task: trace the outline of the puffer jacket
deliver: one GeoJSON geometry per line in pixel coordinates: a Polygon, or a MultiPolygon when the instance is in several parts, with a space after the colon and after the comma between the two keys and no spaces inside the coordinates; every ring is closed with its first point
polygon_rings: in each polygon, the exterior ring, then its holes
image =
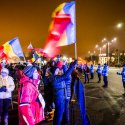
{"type": "Polygon", "coordinates": [[[74,61],[70,66],[68,70],[62,75],[61,76],[57,75],[52,75],[50,78],[51,83],[52,85],[54,97],[54,99],[62,99],[60,98],[64,99],[66,95],[65,91],[66,87],[65,81],[69,76],[72,72],[74,68],[75,64],[76,66],[77,61],[74,61]]]}
{"type": "Polygon", "coordinates": [[[23,76],[20,81],[20,85],[21,83],[18,93],[19,100],[18,98],[19,106],[19,115],[20,125],[25,125],[29,124],[30,125],[34,125],[38,123],[43,120],[44,120],[44,110],[42,106],[42,104],[41,106],[38,100],[38,97],[39,93],[37,84],[36,83],[40,80],[34,80],[30,79],[26,76],[23,76]]]}
{"type": "Polygon", "coordinates": [[[102,67],[100,66],[99,65],[96,72],[99,74],[103,73],[102,72],[102,67]]]}
{"type": "Polygon", "coordinates": [[[94,66],[92,64],[90,67],[90,73],[94,73],[94,66]]]}
{"type": "Polygon", "coordinates": [[[125,69],[124,71],[123,69],[121,73],[117,73],[118,75],[122,75],[122,82],[125,82],[125,69]]]}
{"type": "MultiPolygon", "coordinates": [[[[66,88],[65,91],[65,97],[66,99],[70,99],[71,95],[71,84],[72,78],[70,74],[64,81],[65,81],[66,88]]],[[[64,73],[68,70],[67,65],[63,65],[63,71],[64,73]]]]}
{"type": "Polygon", "coordinates": [[[103,70],[102,71],[102,76],[108,76],[108,66],[104,66],[103,70]]]}
{"type": "Polygon", "coordinates": [[[0,76],[0,89],[2,86],[6,86],[7,91],[5,92],[0,92],[0,99],[5,99],[13,97],[12,96],[12,91],[13,91],[15,87],[13,79],[11,76],[7,76],[6,78],[2,78],[1,74],[0,76]]]}

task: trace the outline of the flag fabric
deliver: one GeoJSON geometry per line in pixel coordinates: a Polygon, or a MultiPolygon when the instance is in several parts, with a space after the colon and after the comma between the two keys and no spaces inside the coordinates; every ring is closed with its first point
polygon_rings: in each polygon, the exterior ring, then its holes
{"type": "Polygon", "coordinates": [[[39,55],[35,50],[33,53],[34,62],[35,61],[37,61],[40,56],[39,55]]]}
{"type": "Polygon", "coordinates": [[[18,38],[17,37],[15,38],[14,39],[9,41],[4,44],[3,45],[4,49],[3,50],[6,55],[10,58],[15,57],[24,57],[24,56],[20,43],[18,38]]]}
{"type": "Polygon", "coordinates": [[[67,2],[62,4],[57,8],[53,14],[53,16],[57,16],[56,15],[58,12],[60,16],[61,13],[61,15],[64,14],[62,15],[66,14],[70,16],[70,22],[65,29],[60,39],[57,44],[57,46],[64,46],[72,44],[76,42],[76,23],[75,8],[75,2],[73,1],[71,2],[67,2]]]}
{"type": "Polygon", "coordinates": [[[73,1],[71,2],[67,2],[60,5],[56,8],[52,15],[53,20],[52,21],[49,29],[49,33],[46,46],[45,47],[43,53],[44,51],[47,55],[48,53],[48,57],[53,57],[59,54],[60,50],[60,46],[70,45],[71,44],[76,42],[76,33],[75,28],[76,30],[75,23],[75,2],[73,1]]]}
{"type": "Polygon", "coordinates": [[[0,59],[7,58],[7,56],[4,52],[4,47],[2,46],[0,46],[0,59]]]}
{"type": "Polygon", "coordinates": [[[30,43],[27,48],[28,49],[32,50],[33,48],[32,44],[30,43]]]}

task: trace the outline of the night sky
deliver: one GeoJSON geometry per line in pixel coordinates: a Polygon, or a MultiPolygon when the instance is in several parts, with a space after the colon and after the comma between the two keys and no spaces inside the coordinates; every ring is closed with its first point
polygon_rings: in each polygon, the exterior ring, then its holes
{"type": "MultiPolygon", "coordinates": [[[[27,47],[31,41],[34,47],[41,48],[43,48],[48,35],[48,28],[50,24],[51,20],[51,16],[54,9],[60,4],[68,0],[0,0],[0,45],[18,36],[22,47],[25,53],[27,51],[27,47]]],[[[124,48],[125,44],[125,25],[120,29],[115,28],[116,24],[120,22],[125,23],[125,0],[76,0],[76,13],[77,19],[76,17],[77,27],[77,42],[78,56],[83,58],[87,55],[88,51],[94,51],[95,45],[100,43],[101,45],[101,40],[105,37],[109,40],[110,40],[114,37],[118,37],[118,42],[113,45],[111,49],[116,48],[121,50],[125,50],[124,48]]],[[[62,54],[74,57],[74,45],[70,45],[62,48],[62,54]]]]}

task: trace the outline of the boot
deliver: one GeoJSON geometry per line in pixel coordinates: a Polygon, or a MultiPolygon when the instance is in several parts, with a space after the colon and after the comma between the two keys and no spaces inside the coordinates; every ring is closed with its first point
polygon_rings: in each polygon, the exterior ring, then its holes
{"type": "Polygon", "coordinates": [[[8,125],[8,115],[4,116],[4,124],[7,125],[8,125]]]}

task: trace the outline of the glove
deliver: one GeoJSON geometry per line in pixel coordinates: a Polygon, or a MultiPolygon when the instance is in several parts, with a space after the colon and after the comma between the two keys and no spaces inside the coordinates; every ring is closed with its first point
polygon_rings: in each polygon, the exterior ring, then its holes
{"type": "Polygon", "coordinates": [[[0,88],[0,92],[6,92],[7,91],[6,86],[4,86],[0,88]]]}

